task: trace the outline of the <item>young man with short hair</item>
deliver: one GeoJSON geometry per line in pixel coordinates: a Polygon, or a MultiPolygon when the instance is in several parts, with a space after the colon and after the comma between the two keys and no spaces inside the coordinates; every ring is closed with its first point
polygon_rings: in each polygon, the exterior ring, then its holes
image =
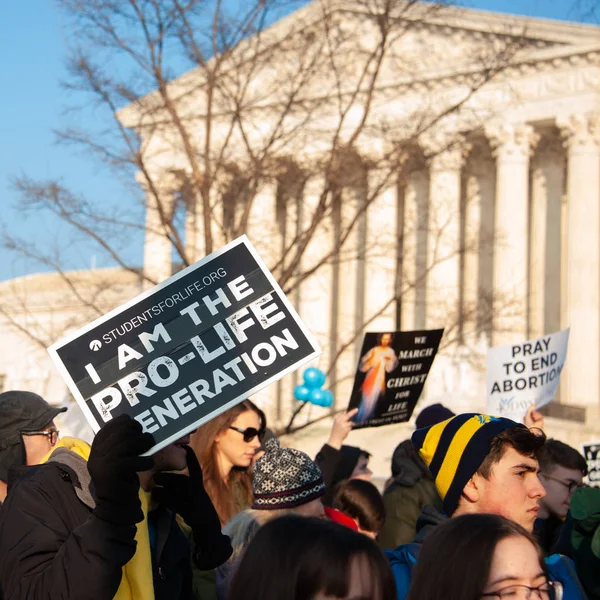
{"type": "MultiPolygon", "coordinates": [[[[545,491],[538,477],[538,456],[544,446],[545,436],[541,430],[535,433],[524,426],[507,419],[478,414],[462,414],[425,429],[416,430],[412,437],[413,445],[430,471],[443,504],[445,516],[426,506],[417,525],[418,534],[413,542],[386,552],[394,574],[399,600],[404,600],[408,592],[413,567],[417,560],[422,541],[435,526],[447,518],[467,514],[491,513],[503,516],[517,523],[531,532],[539,511],[539,500],[544,497],[545,491]]],[[[560,557],[550,557],[547,562],[551,577],[563,583],[565,591],[564,600],[586,598],[570,562],[560,557]]]]}
{"type": "Polygon", "coordinates": [[[534,532],[545,553],[550,554],[558,540],[563,523],[569,510],[572,496],[575,490],[582,486],[583,477],[587,475],[587,464],[585,459],[578,451],[564,443],[554,439],[548,439],[540,456],[540,479],[545,489],[546,495],[540,500],[540,508],[534,532]]]}

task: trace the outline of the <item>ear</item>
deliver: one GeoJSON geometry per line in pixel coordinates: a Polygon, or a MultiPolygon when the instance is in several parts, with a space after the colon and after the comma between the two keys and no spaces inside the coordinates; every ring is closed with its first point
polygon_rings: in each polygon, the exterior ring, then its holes
{"type": "Polygon", "coordinates": [[[214,443],[219,443],[223,436],[227,433],[227,429],[223,429],[225,430],[220,431],[215,435],[214,439],[214,443]]]}
{"type": "Polygon", "coordinates": [[[483,484],[481,476],[476,473],[469,480],[463,489],[462,495],[469,503],[473,504],[477,503],[480,499],[482,492],[482,484],[483,484]]]}

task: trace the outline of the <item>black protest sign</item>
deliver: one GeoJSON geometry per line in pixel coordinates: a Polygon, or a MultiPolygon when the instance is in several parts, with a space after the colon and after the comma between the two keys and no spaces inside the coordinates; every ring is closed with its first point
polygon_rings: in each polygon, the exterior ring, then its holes
{"type": "Polygon", "coordinates": [[[443,333],[442,329],[429,331],[366,333],[364,338],[360,358],[355,377],[349,409],[358,408],[358,413],[354,419],[356,428],[375,427],[409,420],[419,398],[440,343],[443,333]]]}
{"type": "Polygon", "coordinates": [[[590,486],[595,487],[600,487],[600,442],[582,443],[582,452],[586,460],[588,468],[588,481],[590,486]]]}
{"type": "Polygon", "coordinates": [[[49,352],[94,430],[98,430],[114,417],[126,413],[137,419],[147,431],[153,434],[156,444],[150,453],[157,451],[319,354],[320,350],[313,336],[309,333],[247,238],[243,236],[235,241],[52,346],[49,352]]]}

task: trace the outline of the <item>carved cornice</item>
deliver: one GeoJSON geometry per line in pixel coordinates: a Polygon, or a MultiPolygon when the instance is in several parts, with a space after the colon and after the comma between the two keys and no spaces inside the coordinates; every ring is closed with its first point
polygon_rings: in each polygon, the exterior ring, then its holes
{"type": "MultiPolygon", "coordinates": [[[[544,56],[524,58],[505,68],[496,78],[496,83],[491,85],[497,86],[509,81],[513,84],[516,79],[536,75],[535,89],[518,90],[518,94],[528,100],[543,98],[548,94],[561,94],[566,90],[575,92],[588,90],[593,91],[600,89],[600,72],[592,67],[600,66],[600,49],[596,48],[579,51],[570,47],[565,54],[557,56],[544,52],[544,56]]],[[[393,91],[394,95],[398,95],[417,92],[439,91],[457,86],[472,86],[481,84],[481,70],[464,66],[462,71],[456,72],[446,71],[417,80],[403,81],[400,77],[393,82],[389,81],[378,88],[380,92],[393,91]]]]}
{"type": "Polygon", "coordinates": [[[516,41],[529,47],[539,49],[551,48],[561,45],[560,42],[531,37],[523,37],[523,30],[515,28],[514,33],[498,31],[474,29],[464,26],[460,26],[455,23],[451,25],[429,21],[426,18],[420,21],[405,19],[407,25],[407,29],[411,32],[421,32],[425,33],[429,36],[439,34],[444,36],[456,43],[472,40],[486,42],[504,40],[513,42],[516,41]]]}

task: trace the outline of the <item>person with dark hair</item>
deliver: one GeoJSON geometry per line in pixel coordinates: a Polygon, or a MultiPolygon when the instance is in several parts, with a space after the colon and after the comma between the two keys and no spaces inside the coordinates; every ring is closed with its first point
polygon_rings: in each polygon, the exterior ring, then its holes
{"type": "Polygon", "coordinates": [[[585,459],[578,451],[564,443],[554,439],[548,439],[540,456],[540,479],[547,494],[540,501],[540,508],[535,526],[535,536],[546,554],[551,554],[560,535],[561,528],[568,512],[572,496],[575,490],[582,486],[583,478],[588,473],[587,464],[585,459]]]}
{"type": "Polygon", "coordinates": [[[230,539],[221,534],[218,516],[203,486],[201,470],[185,436],[150,456],[144,456],[155,444],[151,434],[143,432],[141,424],[126,415],[121,415],[108,422],[96,435],[91,446],[73,438],[63,438],[43,464],[28,468],[10,487],[6,502],[0,513],[0,597],[13,600],[60,597],[75,600],[90,598],[124,600],[143,598],[191,600],[191,559],[199,568],[213,568],[226,561],[231,553],[230,539]],[[191,530],[194,544],[193,553],[175,518],[180,516],[191,530]],[[189,475],[173,473],[188,468],[189,475]]]}
{"type": "Polygon", "coordinates": [[[337,485],[348,479],[359,479],[370,481],[372,477],[372,472],[369,468],[370,453],[358,447],[345,445],[343,444],[354,424],[353,419],[359,409],[338,413],[334,418],[329,438],[316,455],[315,462],[321,471],[327,490],[323,503],[327,506],[332,506],[333,499],[337,485]]]}
{"type": "MultiPolygon", "coordinates": [[[[383,497],[386,511],[386,520],[377,542],[384,548],[391,549],[413,540],[416,534],[416,523],[424,507],[429,506],[438,511],[442,511],[442,503],[429,470],[420,457],[409,439],[400,443],[394,451],[391,463],[392,479],[385,489],[383,497]]],[[[455,416],[452,411],[440,404],[435,404],[423,409],[416,418],[415,424],[417,429],[429,427],[455,416]]]]}
{"type": "MultiPolygon", "coordinates": [[[[416,450],[429,469],[442,501],[444,515],[426,506],[417,524],[417,535],[412,543],[399,546],[394,550],[386,550],[396,581],[398,599],[403,600],[407,596],[414,566],[417,562],[423,541],[448,517],[454,518],[466,514],[496,514],[511,520],[532,533],[539,509],[539,500],[546,494],[538,476],[538,458],[546,441],[542,430],[531,430],[525,426],[508,419],[479,414],[460,414],[450,419],[413,433],[411,440],[416,450]]],[[[571,562],[566,558],[553,556],[546,560],[552,577],[563,584],[565,600],[586,598],[571,562]]]]}
{"type": "Polygon", "coordinates": [[[9,478],[9,470],[39,464],[58,442],[59,436],[54,420],[59,414],[67,411],[66,407],[53,407],[37,394],[25,391],[10,391],[0,394],[0,504],[4,502],[6,498],[9,478]]]}
{"type": "Polygon", "coordinates": [[[414,572],[407,600],[479,600],[484,598],[499,599],[526,599],[557,600],[561,598],[562,588],[561,584],[550,579],[539,547],[530,534],[519,525],[499,515],[485,514],[471,514],[457,517],[440,525],[425,541],[414,572]]]}
{"type": "Polygon", "coordinates": [[[385,507],[381,495],[375,486],[370,482],[358,479],[350,479],[340,484],[337,488],[333,502],[333,508],[340,511],[354,520],[359,531],[375,540],[385,522],[385,507]]]}
{"type": "Polygon", "coordinates": [[[252,504],[252,484],[250,470],[255,455],[260,447],[266,428],[266,419],[262,410],[249,400],[245,400],[200,427],[191,437],[190,445],[195,452],[203,472],[205,487],[218,513],[222,524],[226,524],[232,517],[252,504]]]}
{"type": "Polygon", "coordinates": [[[259,529],[246,551],[230,587],[228,600],[330,600],[354,598],[374,600],[393,600],[395,596],[393,578],[388,564],[381,551],[372,540],[338,524],[312,518],[300,518],[296,516],[284,516],[269,522],[259,529]]]}

